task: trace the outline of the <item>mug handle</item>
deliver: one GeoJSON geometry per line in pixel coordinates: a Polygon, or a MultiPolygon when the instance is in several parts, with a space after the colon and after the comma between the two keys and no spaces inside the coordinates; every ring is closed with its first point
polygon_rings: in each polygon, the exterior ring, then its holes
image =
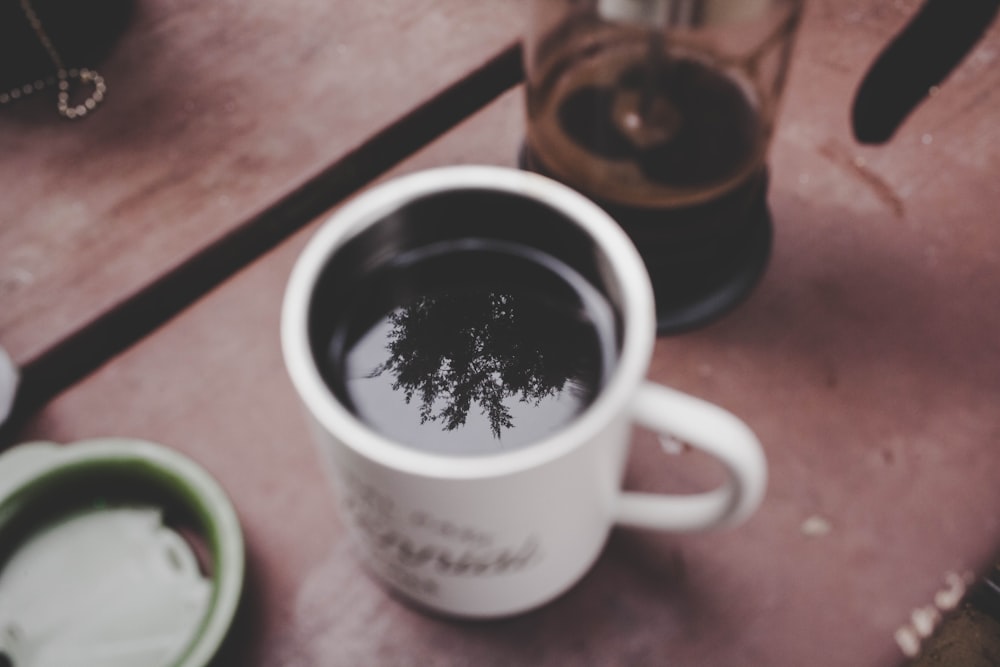
{"type": "Polygon", "coordinates": [[[636,423],[656,432],[679,439],[717,458],[727,470],[727,483],[711,491],[685,495],[621,492],[616,510],[615,523],[624,526],[682,532],[688,532],[735,525],[747,519],[758,507],[763,499],[767,480],[767,465],[760,442],[750,428],[733,414],[711,403],[657,384],[645,382],[640,388],[633,405],[633,417],[636,423]]]}

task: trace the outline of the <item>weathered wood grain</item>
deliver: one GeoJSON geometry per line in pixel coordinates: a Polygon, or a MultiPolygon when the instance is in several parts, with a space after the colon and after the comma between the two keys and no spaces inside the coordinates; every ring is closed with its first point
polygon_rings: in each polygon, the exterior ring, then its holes
{"type": "MultiPolygon", "coordinates": [[[[701,331],[659,341],[650,377],[720,403],[749,421],[765,443],[771,466],[770,491],[760,512],[743,528],[707,535],[673,536],[619,530],[591,574],[562,599],[532,614],[497,623],[457,623],[423,616],[392,599],[366,577],[352,558],[279,354],[278,321],[281,295],[291,266],[314,227],[301,232],[48,406],[21,435],[67,441],[95,435],[120,434],[155,439],[194,456],[219,478],[235,500],[246,529],[250,555],[247,605],[225,665],[648,665],[887,666],[903,661],[894,634],[911,626],[911,611],[932,605],[952,574],[984,571],[1000,546],[1000,461],[994,450],[1000,431],[1000,315],[995,296],[1000,279],[1000,228],[994,221],[1000,163],[1000,132],[990,100],[998,73],[986,66],[1000,45],[995,29],[967,63],[886,147],[861,149],[850,140],[847,105],[863,67],[914,6],[841,1],[813,4],[807,16],[772,158],[771,201],[777,240],[768,274],[748,302],[721,321],[701,331]]],[[[515,90],[400,167],[394,174],[436,164],[479,162],[513,165],[522,128],[521,93],[515,90]]],[[[638,433],[628,474],[629,487],[686,490],[713,480],[717,471],[692,454],[666,458],[650,434],[638,433]]]]}
{"type": "MultiPolygon", "coordinates": [[[[522,26],[518,3],[439,0],[359,2],[205,3],[183,0],[146,0],[135,3],[132,20],[100,69],[109,84],[108,98],[92,115],[77,123],[58,118],[51,93],[0,108],[0,341],[18,363],[28,365],[167,274],[176,274],[195,285],[218,264],[225,265],[247,245],[266,246],[306,221],[357,185],[358,155],[374,137],[485,64],[516,42],[522,26]],[[286,206],[278,223],[264,214],[291,194],[308,195],[307,207],[286,206]],[[190,266],[193,257],[211,247],[217,251],[201,266],[190,266]],[[247,227],[265,228],[263,243],[247,227]],[[311,192],[296,191],[319,177],[311,192]]],[[[383,143],[363,157],[386,166],[415,146],[383,143]]],[[[410,128],[411,141],[420,139],[421,128],[410,128]]],[[[437,110],[442,119],[455,112],[446,108],[437,110]]]]}

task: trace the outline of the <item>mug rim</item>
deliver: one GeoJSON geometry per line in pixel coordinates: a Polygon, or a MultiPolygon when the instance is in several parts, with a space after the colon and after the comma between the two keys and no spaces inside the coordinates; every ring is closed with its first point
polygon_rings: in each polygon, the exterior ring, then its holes
{"type": "Polygon", "coordinates": [[[570,187],[539,174],[500,166],[463,165],[426,169],[383,182],[357,195],[325,218],[295,262],[284,294],[280,324],[281,342],[286,369],[299,396],[311,415],[328,433],[357,454],[389,468],[430,478],[477,479],[500,476],[532,468],[561,457],[583,444],[617,418],[627,415],[628,405],[648,371],[655,337],[655,313],[652,287],[642,259],[629,237],[603,209],[570,187]],[[309,334],[309,314],[315,287],[328,260],[342,245],[388,215],[426,196],[467,190],[485,190],[533,200],[560,212],[590,237],[605,256],[620,287],[623,330],[620,353],[609,378],[591,404],[567,424],[537,442],[510,451],[487,454],[457,455],[421,450],[389,438],[372,429],[341,404],[321,376],[314,359],[309,334]]]}

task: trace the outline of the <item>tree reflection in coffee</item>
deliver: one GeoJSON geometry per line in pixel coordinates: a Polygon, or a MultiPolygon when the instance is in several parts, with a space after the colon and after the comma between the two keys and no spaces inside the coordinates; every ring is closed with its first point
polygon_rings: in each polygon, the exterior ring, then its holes
{"type": "Polygon", "coordinates": [[[335,394],[357,417],[378,432],[402,444],[426,451],[462,455],[490,454],[520,448],[542,440],[570,422],[594,400],[610,371],[614,349],[614,316],[609,302],[569,265],[541,251],[507,241],[467,239],[441,242],[405,254],[366,278],[329,338],[323,373],[335,394]]]}

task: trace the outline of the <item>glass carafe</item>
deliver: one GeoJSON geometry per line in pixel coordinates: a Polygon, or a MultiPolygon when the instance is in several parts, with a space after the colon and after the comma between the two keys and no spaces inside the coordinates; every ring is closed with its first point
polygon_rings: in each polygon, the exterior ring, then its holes
{"type": "Polygon", "coordinates": [[[523,164],[571,185],[604,206],[636,241],[655,284],[660,331],[676,331],[702,324],[739,302],[752,288],[763,270],[770,249],[771,227],[765,203],[766,158],[802,7],[802,0],[538,0],[534,5],[530,32],[525,43],[528,125],[523,164]]]}

